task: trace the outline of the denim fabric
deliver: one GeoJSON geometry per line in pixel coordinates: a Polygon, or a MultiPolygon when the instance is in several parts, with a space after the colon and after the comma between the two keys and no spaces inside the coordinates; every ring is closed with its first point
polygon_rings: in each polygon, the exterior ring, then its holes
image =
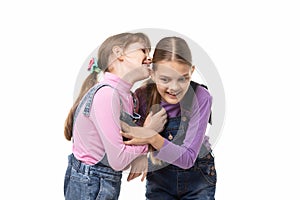
{"type": "Polygon", "coordinates": [[[90,112],[90,110],[93,100],[95,93],[101,88],[105,86],[113,87],[111,85],[105,84],[97,84],[91,88],[84,96],[77,108],[74,114],[74,121],[73,119],[74,123],[78,115],[80,110],[81,110],[82,106],[85,106],[83,112],[85,116],[89,116],[90,112]]]}
{"type": "MultiPolygon", "coordinates": [[[[68,164],[67,169],[65,174],[64,185],[64,195],[66,200],[117,200],[119,196],[120,192],[121,181],[122,175],[122,171],[116,171],[112,169],[109,165],[106,154],[102,160],[95,165],[88,165],[83,163],[75,158],[76,157],[72,154],[68,156],[68,164]]],[[[101,87],[106,86],[112,86],[104,84],[98,84],[91,88],[80,103],[75,113],[74,118],[74,123],[82,107],[84,106],[83,113],[87,116],[89,116],[92,103],[95,94],[101,87]]],[[[120,120],[124,121],[130,125],[134,125],[134,121],[139,119],[140,116],[137,114],[132,115],[124,111],[121,111],[120,120]]],[[[122,103],[120,99],[120,103],[122,107],[122,103]]]]}
{"type": "MultiPolygon", "coordinates": [[[[146,190],[146,198],[149,200],[171,200],[175,199],[186,200],[214,200],[217,178],[213,156],[211,150],[202,145],[200,152],[205,152],[205,156],[198,156],[194,166],[188,169],[182,169],[176,166],[166,163],[161,166],[153,165],[149,160],[149,171],[147,175],[146,190]]],[[[165,129],[161,134],[162,136],[179,145],[182,144],[188,124],[188,117],[182,116],[184,117],[177,117],[169,119],[165,129]]]]}
{"type": "Polygon", "coordinates": [[[87,165],[81,162],[75,158],[73,154],[68,156],[69,163],[65,174],[64,191],[65,199],[68,200],[117,200],[119,196],[121,183],[122,173],[121,171],[116,171],[111,168],[100,163],[93,165],[87,165]]]}

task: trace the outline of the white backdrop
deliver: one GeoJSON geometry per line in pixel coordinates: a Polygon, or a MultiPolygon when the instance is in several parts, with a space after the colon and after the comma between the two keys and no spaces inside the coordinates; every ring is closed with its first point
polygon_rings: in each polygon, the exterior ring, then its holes
{"type": "MultiPolygon", "coordinates": [[[[63,180],[67,162],[66,157],[71,152],[71,144],[63,138],[63,127],[65,118],[72,104],[75,81],[82,64],[91,51],[104,39],[113,34],[144,28],[159,28],[173,30],[191,38],[203,48],[213,61],[222,79],[226,97],[226,117],[221,137],[215,148],[216,164],[218,176],[216,200],[279,199],[299,199],[299,163],[297,153],[299,149],[298,135],[300,131],[297,125],[299,120],[299,82],[298,67],[300,67],[299,55],[300,51],[299,7],[296,1],[289,0],[283,1],[254,0],[250,1],[203,1],[187,2],[170,0],[162,1],[153,0],[143,5],[142,1],[60,1],[14,0],[0,3],[0,59],[1,119],[0,134],[1,166],[1,186],[0,199],[63,199],[63,180]]],[[[123,181],[120,199],[144,199],[144,184],[138,179],[131,182],[123,181]]]]}

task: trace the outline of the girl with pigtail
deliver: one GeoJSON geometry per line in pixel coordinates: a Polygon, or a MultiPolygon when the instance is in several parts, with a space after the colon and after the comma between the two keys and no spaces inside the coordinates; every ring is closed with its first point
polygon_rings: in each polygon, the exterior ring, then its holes
{"type": "MultiPolygon", "coordinates": [[[[64,189],[65,199],[70,200],[103,199],[118,199],[120,192],[121,179],[123,170],[129,167],[131,163],[137,160],[148,152],[148,145],[134,146],[124,144],[122,136],[120,133],[120,119],[131,125],[138,115],[134,114],[134,109],[133,98],[130,90],[134,83],[148,77],[150,60],[148,60],[148,56],[150,49],[150,42],[148,37],[142,33],[122,33],[107,38],[98,49],[98,59],[92,59],[88,69],[92,72],[85,80],[81,88],[79,95],[69,113],[65,122],[64,134],[66,139],[72,141],[72,152],[68,158],[68,165],[65,176],[64,189]],[[100,71],[104,73],[102,81],[98,82],[97,76],[100,71]]],[[[149,124],[149,127],[156,125],[155,129],[162,129],[166,117],[164,118],[157,118],[161,123],[149,124]]],[[[163,115],[164,110],[159,114],[163,115]]]]}

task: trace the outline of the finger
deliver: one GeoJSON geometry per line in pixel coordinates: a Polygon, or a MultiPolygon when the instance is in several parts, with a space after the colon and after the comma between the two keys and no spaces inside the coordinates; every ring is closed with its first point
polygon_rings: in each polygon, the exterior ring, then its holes
{"type": "Polygon", "coordinates": [[[147,174],[147,172],[144,172],[142,177],[141,180],[143,182],[147,174]]]}
{"type": "Polygon", "coordinates": [[[131,144],[130,140],[128,140],[123,142],[125,143],[123,144],[127,145],[131,145],[131,144]]]}
{"type": "MultiPolygon", "coordinates": [[[[153,113],[154,112],[150,111],[145,120],[146,121],[151,121],[152,115],[153,117],[153,113]]],[[[148,123],[147,122],[147,124],[148,124],[148,123]]]]}
{"type": "Polygon", "coordinates": [[[148,164],[146,164],[145,171],[143,173],[143,177],[142,175],[141,181],[143,182],[147,175],[148,169],[148,164]]]}
{"type": "Polygon", "coordinates": [[[148,141],[144,139],[138,138],[134,138],[126,141],[124,141],[124,144],[129,145],[143,145],[148,144],[148,141]]]}
{"type": "Polygon", "coordinates": [[[165,115],[161,116],[162,119],[165,120],[167,119],[167,115],[165,115]]]}
{"type": "Polygon", "coordinates": [[[127,177],[127,181],[133,180],[131,178],[132,174],[131,171],[127,177]]]}
{"type": "Polygon", "coordinates": [[[126,133],[122,131],[120,131],[121,135],[126,138],[131,139],[134,137],[132,136],[128,133],[126,133]]]}
{"type": "Polygon", "coordinates": [[[131,181],[134,173],[130,173],[127,178],[128,183],[130,181],[131,181]]]}
{"type": "Polygon", "coordinates": [[[130,132],[130,125],[129,125],[125,122],[124,121],[120,121],[121,129],[126,132],[130,132]]]}
{"type": "Polygon", "coordinates": [[[164,127],[167,122],[167,119],[164,119],[163,121],[163,125],[164,127]]]}
{"type": "Polygon", "coordinates": [[[151,110],[148,115],[150,117],[154,116],[153,115],[153,112],[151,110]]]}
{"type": "Polygon", "coordinates": [[[136,144],[133,139],[125,141],[124,140],[124,144],[129,145],[136,145],[136,144]]]}
{"type": "Polygon", "coordinates": [[[134,172],[130,172],[130,174],[128,176],[127,181],[133,180],[136,176],[137,178],[136,174],[138,174],[134,172]]]}
{"type": "Polygon", "coordinates": [[[156,114],[160,111],[162,107],[161,108],[160,104],[155,104],[151,106],[151,112],[152,110],[154,114],[156,114]]]}
{"type": "Polygon", "coordinates": [[[157,114],[160,116],[166,116],[167,114],[165,109],[163,108],[161,108],[159,112],[157,114]]]}
{"type": "Polygon", "coordinates": [[[142,145],[147,144],[147,141],[145,141],[141,139],[139,139],[133,138],[133,139],[125,141],[124,140],[124,144],[129,145],[142,145]]]}
{"type": "Polygon", "coordinates": [[[127,179],[127,181],[130,181],[136,178],[142,174],[140,173],[130,173],[127,179]]]}

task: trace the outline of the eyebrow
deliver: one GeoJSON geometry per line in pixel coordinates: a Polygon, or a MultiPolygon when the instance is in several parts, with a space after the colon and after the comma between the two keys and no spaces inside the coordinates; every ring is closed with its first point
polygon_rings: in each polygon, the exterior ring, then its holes
{"type": "Polygon", "coordinates": [[[163,75],[159,75],[159,77],[171,78],[171,76],[163,75]]]}
{"type": "Polygon", "coordinates": [[[191,76],[187,73],[187,74],[182,75],[182,76],[187,77],[191,76]]]}
{"type": "Polygon", "coordinates": [[[179,77],[190,78],[190,75],[188,74],[183,74],[185,75],[182,75],[179,77]]]}
{"type": "MultiPolygon", "coordinates": [[[[159,77],[172,78],[174,77],[171,76],[163,75],[159,75],[159,77]]],[[[189,74],[183,74],[185,75],[180,75],[179,78],[183,77],[187,78],[185,77],[190,77],[189,74]]]]}

